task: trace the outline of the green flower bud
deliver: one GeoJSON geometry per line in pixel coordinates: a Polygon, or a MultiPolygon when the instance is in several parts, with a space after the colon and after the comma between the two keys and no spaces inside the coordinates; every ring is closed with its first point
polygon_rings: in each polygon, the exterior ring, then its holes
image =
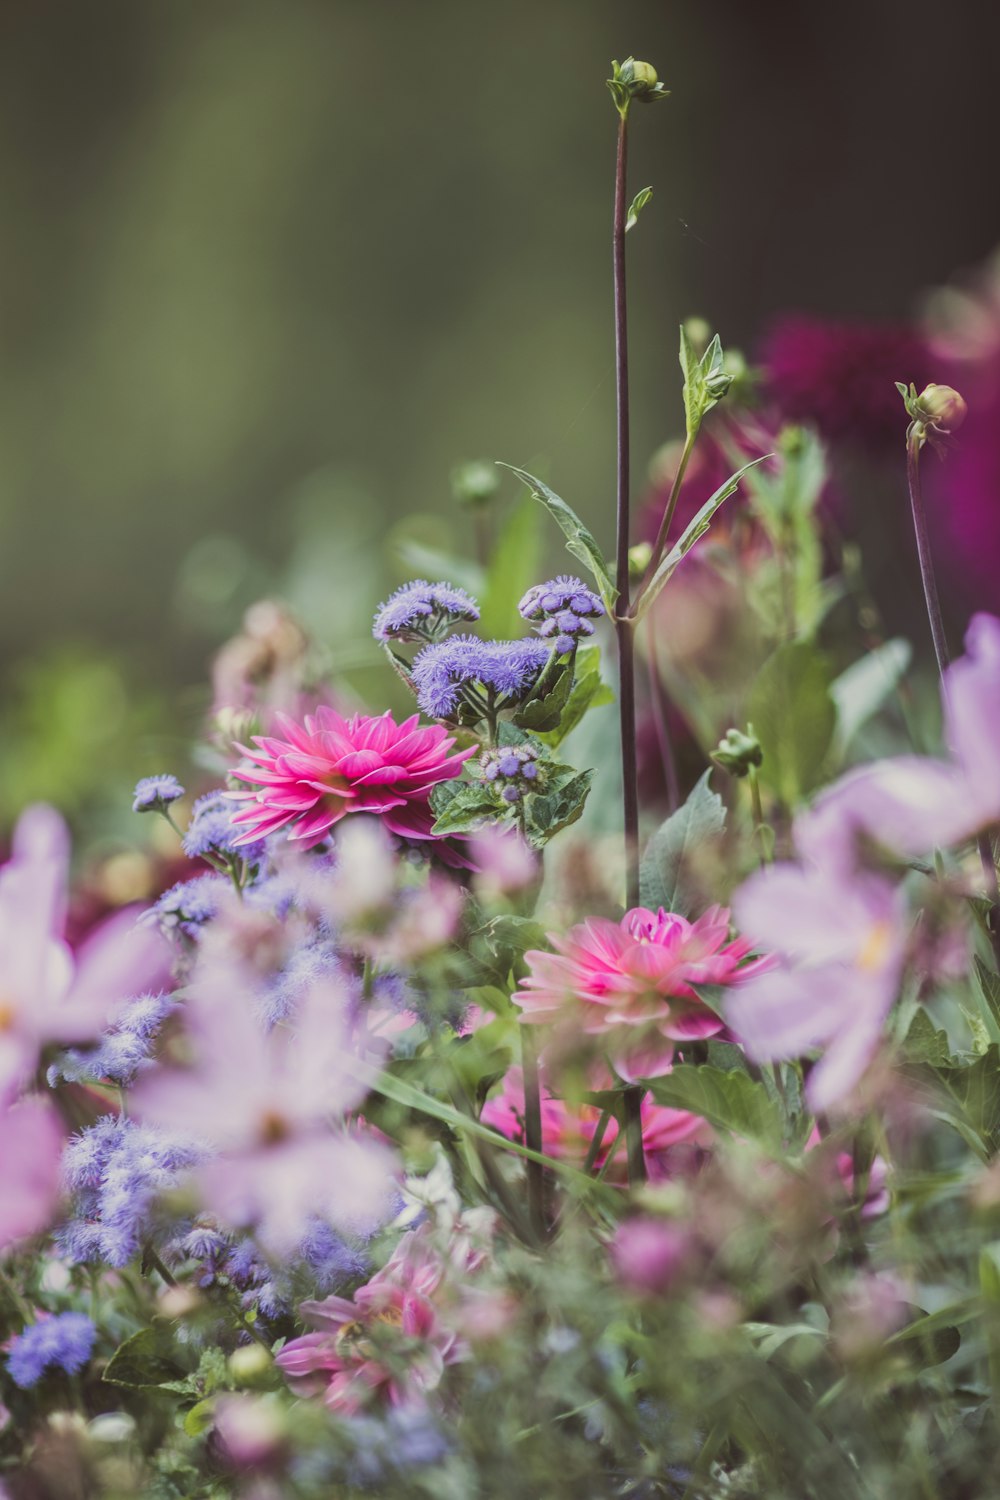
{"type": "Polygon", "coordinates": [[[229,1370],[234,1380],[240,1385],[255,1385],[269,1377],[273,1362],[269,1351],[256,1342],[236,1348],[230,1355],[228,1361],[229,1370]]]}
{"type": "Polygon", "coordinates": [[[746,734],[732,727],[711,754],[711,760],[735,777],[741,778],[747,775],[751,767],[759,767],[763,760],[763,752],[759,741],[753,732],[752,726],[748,725],[746,734]]]}
{"type": "Polygon", "coordinates": [[[637,579],[642,577],[648,567],[652,554],[652,545],[648,542],[640,542],[629,548],[628,555],[630,577],[637,579]]]}
{"type": "Polygon", "coordinates": [[[657,73],[651,64],[629,57],[621,64],[614,60],[612,66],[612,77],[607,81],[618,111],[624,116],[632,100],[636,99],[642,102],[651,102],[667,97],[669,91],[659,82],[657,73]]]}
{"type": "Polygon", "coordinates": [[[451,480],[453,497],[461,505],[472,507],[479,507],[487,505],[497,493],[500,481],[494,464],[479,460],[460,465],[453,470],[451,480]]]}
{"type": "Polygon", "coordinates": [[[967,404],[961,395],[950,386],[931,383],[926,386],[917,399],[917,406],[921,413],[923,420],[937,428],[940,433],[952,434],[961,426],[967,416],[967,404]]]}

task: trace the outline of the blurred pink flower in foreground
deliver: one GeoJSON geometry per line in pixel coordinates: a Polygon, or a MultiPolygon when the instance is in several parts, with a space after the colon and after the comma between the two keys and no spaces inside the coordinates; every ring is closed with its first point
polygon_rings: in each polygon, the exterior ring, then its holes
{"type": "Polygon", "coordinates": [[[913,756],[886,759],[851,771],[818,797],[812,809],[797,820],[795,833],[798,850],[823,862],[835,861],[847,872],[855,865],[860,835],[902,855],[913,856],[961,842],[1000,819],[1000,619],[981,613],[972,619],[965,640],[967,654],[953,663],[945,674],[942,692],[945,740],[953,755],[949,761],[913,756]]]}
{"type": "MultiPolygon", "coordinates": [[[[446,1366],[469,1357],[465,1332],[474,1338],[484,1323],[475,1288],[465,1284],[489,1262],[480,1215],[474,1210],[458,1218],[447,1247],[436,1244],[431,1222],[405,1234],[385,1267],[348,1299],[336,1296],[301,1304],[300,1312],[318,1330],[287,1343],[275,1360],[294,1386],[305,1394],[325,1392],[325,1403],[333,1410],[348,1413],[358,1410],[370,1395],[383,1395],[394,1405],[419,1399],[439,1384],[446,1366]]],[[[483,1332],[499,1332],[497,1320],[483,1332]]]]}
{"type": "Polygon", "coordinates": [[[752,945],[744,939],[728,942],[729,912],[716,905],[694,922],[663,910],[632,909],[618,922],[596,917],[572,928],[564,937],[550,936],[556,954],[530,949],[524,956],[531,970],[512,999],[522,1008],[522,1024],[568,1023],[599,1043],[622,1078],[627,1080],[660,1075],[669,1071],[677,1042],[707,1038],[721,1031],[724,1021],[697,995],[696,986],[728,985],[750,973],[751,966],[739,969],[752,945]]]}
{"type": "MultiPolygon", "coordinates": [[[[643,1146],[651,1180],[662,1180],[670,1175],[672,1150],[676,1147],[707,1145],[711,1139],[711,1129],[703,1119],[687,1112],[657,1105],[646,1095],[641,1105],[643,1146]]],[[[541,1103],[542,1125],[542,1150],[547,1155],[579,1165],[585,1158],[602,1112],[599,1106],[586,1103],[572,1104],[552,1096],[544,1086],[541,1103]]],[[[522,1070],[513,1067],[506,1073],[501,1091],[486,1102],[481,1113],[481,1120],[512,1140],[524,1141],[524,1091],[522,1070]]],[[[608,1123],[595,1163],[597,1169],[604,1165],[618,1138],[618,1123],[613,1117],[608,1123]]],[[[622,1151],[620,1166],[625,1173],[625,1159],[622,1151]]]]}
{"type": "Polygon", "coordinates": [[[294,1024],[264,1032],[247,1005],[236,972],[203,973],[191,987],[187,1007],[188,1025],[198,1050],[196,1067],[162,1072],[143,1081],[132,1096],[138,1116],[207,1146],[213,1153],[195,1172],[204,1206],[233,1227],[255,1226],[264,1248],[279,1256],[299,1243],[310,1215],[318,1215],[343,1230],[369,1234],[388,1212],[393,1183],[394,1160],[385,1148],[348,1127],[342,1116],[363,1101],[372,1064],[355,1055],[347,1022],[344,996],[334,984],[316,984],[297,1003],[294,1024]]]}
{"type": "Polygon", "coordinates": [[[683,1228],[652,1216],[637,1216],[625,1220],[620,1224],[610,1245],[610,1257],[619,1281],[626,1290],[638,1296],[660,1296],[670,1289],[690,1260],[692,1247],[690,1234],[683,1228]]]}
{"type": "Polygon", "coordinates": [[[904,904],[901,895],[886,880],[863,872],[783,863],[769,867],[750,878],[735,894],[734,906],[740,925],[778,961],[753,977],[728,999],[725,1019],[755,1062],[794,1058],[821,1046],[826,1054],[809,1076],[806,1092],[811,1109],[822,1112],[844,1097],[857,1083],[875,1052],[886,1017],[896,997],[905,949],[904,904]]]}
{"type": "Polygon", "coordinates": [[[0,871],[0,1102],[9,1099],[35,1071],[41,1047],[47,1042],[81,1041],[98,1033],[113,1017],[118,1006],[129,996],[160,985],[167,977],[169,956],[161,935],[150,928],[137,927],[135,909],[127,909],[110,918],[88,937],[74,956],[64,939],[68,885],[69,843],[65,824],[52,808],[40,804],[24,811],[14,832],[11,860],[0,871]]]}
{"type": "Polygon", "coordinates": [[[0,1252],[17,1239],[34,1234],[48,1226],[60,1195],[60,1166],[63,1133],[54,1110],[43,1100],[32,1098],[0,1112],[0,1252]]]}
{"type": "Polygon", "coordinates": [[[316,844],[348,813],[371,813],[380,817],[389,831],[405,838],[429,840],[434,819],[427,802],[433,785],[455,778],[475,747],[450,754],[454,742],[440,726],[420,726],[416,715],[397,725],[389,712],[377,717],[357,715],[348,720],[324,705],[300,724],[280,713],[274,719],[284,738],[254,736],[255,750],[243,749],[248,760],[232,772],[243,782],[256,783],[259,789],[228,793],[233,800],[249,804],[234,815],[233,824],[245,828],[236,844],[247,844],[291,824],[289,837],[308,848],[316,844]]]}

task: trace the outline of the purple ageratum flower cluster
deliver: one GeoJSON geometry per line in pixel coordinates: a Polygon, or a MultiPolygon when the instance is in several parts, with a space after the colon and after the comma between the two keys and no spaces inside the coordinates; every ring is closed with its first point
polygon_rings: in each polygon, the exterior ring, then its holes
{"type": "Polygon", "coordinates": [[[379,609],[374,617],[373,634],[376,640],[384,643],[391,640],[406,641],[438,641],[456,622],[479,620],[479,610],[476,601],[461,588],[445,583],[430,583],[424,580],[416,580],[399,588],[379,609]]]}
{"type": "Polygon", "coordinates": [[[96,1337],[96,1326],[83,1313],[67,1312],[58,1315],[41,1317],[36,1323],[30,1324],[10,1342],[7,1357],[7,1366],[12,1379],[21,1389],[29,1389],[38,1383],[47,1369],[61,1369],[72,1376],[84,1368],[90,1357],[96,1337]]]}
{"type": "Polygon", "coordinates": [[[237,852],[233,847],[242,830],[233,824],[233,807],[221,790],[208,793],[198,798],[193,807],[190,822],[182,840],[184,851],[191,858],[204,858],[214,855],[226,855],[236,852],[252,864],[259,863],[265,848],[264,840],[242,846],[237,852]]]}
{"type": "Polygon", "coordinates": [[[469,635],[461,635],[425,647],[415,658],[412,668],[413,683],[420,708],[432,718],[450,718],[463,701],[475,704],[481,687],[511,704],[525,697],[538,679],[550,655],[549,647],[542,641],[529,638],[512,641],[483,640],[469,635]]]}
{"type": "Polygon", "coordinates": [[[140,779],[133,792],[133,811],[140,812],[161,811],[184,795],[185,789],[173,774],[159,774],[140,779]]]}
{"type": "Polygon", "coordinates": [[[495,749],[485,752],[479,762],[480,778],[485,782],[496,786],[503,801],[512,804],[518,802],[525,793],[534,789],[537,784],[538,770],[537,762],[538,752],[531,744],[495,749]]]}
{"type": "Polygon", "coordinates": [[[129,1085],[141,1070],[150,1065],[157,1037],[164,1023],[176,1008],[176,1003],[167,993],[141,995],[128,1003],[94,1049],[89,1051],[71,1049],[49,1068],[47,1078],[51,1087],[61,1079],[70,1082],[78,1082],[107,1080],[121,1086],[129,1085]]]}
{"type": "Polygon", "coordinates": [[[554,579],[529,589],[518,605],[520,615],[527,620],[540,622],[536,628],[543,638],[552,641],[558,654],[564,655],[574,651],[580,636],[591,636],[594,631],[593,619],[606,613],[599,597],[578,578],[567,575],[561,575],[554,579]]]}
{"type": "Polygon", "coordinates": [[[102,1261],[119,1268],[136,1255],[156,1224],[154,1213],[156,1197],[177,1186],[180,1174],[203,1158],[204,1151],[188,1140],[158,1128],[139,1125],[127,1119],[108,1115],[69,1140],[63,1159],[64,1180],[72,1196],[72,1217],[58,1230],[57,1241],[65,1254],[75,1262],[102,1261]]]}
{"type": "Polygon", "coordinates": [[[180,932],[188,938],[197,939],[203,926],[217,916],[226,897],[233,890],[229,880],[221,874],[205,874],[191,880],[180,882],[163,893],[149,911],[143,914],[142,922],[153,921],[166,933],[180,932]]]}

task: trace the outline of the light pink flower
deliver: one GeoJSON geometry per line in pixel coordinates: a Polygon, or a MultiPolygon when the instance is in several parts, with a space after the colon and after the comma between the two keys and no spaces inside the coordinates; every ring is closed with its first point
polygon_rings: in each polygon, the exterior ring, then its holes
{"type": "Polygon", "coordinates": [[[732,984],[752,944],[744,940],[729,942],[729,912],[715,906],[694,922],[674,914],[639,907],[627,912],[619,923],[595,917],[571,929],[564,937],[550,936],[556,954],[531,949],[524,955],[531,971],[512,998],[522,1009],[523,1023],[567,1023],[599,1042],[620,1075],[627,1080],[660,1075],[670,1070],[676,1043],[715,1035],[724,1027],[721,1018],[700,999],[696,987],[732,984]]]}
{"type": "Polygon", "coordinates": [[[826,1053],[809,1077],[806,1096],[814,1111],[825,1110],[845,1096],[859,1080],[876,1049],[886,1017],[896,997],[905,949],[904,905],[900,893],[878,876],[842,869],[784,864],[769,867],[750,878],[735,894],[734,906],[740,926],[774,957],[772,966],[754,975],[727,1000],[726,1019],[752,1059],[759,1061],[795,1058],[822,1046],[826,1053]]]}
{"type": "Polygon", "coordinates": [[[953,663],[945,673],[942,694],[945,740],[952,754],[949,760],[910,756],[888,759],[852,770],[818,797],[812,809],[796,821],[796,847],[808,857],[848,869],[856,863],[858,840],[861,835],[902,855],[913,856],[962,842],[1000,819],[1000,619],[980,613],[973,618],[965,637],[966,655],[953,663]]]}
{"type": "Polygon", "coordinates": [[[334,984],[316,984],[297,1002],[294,1025],[264,1031],[252,1015],[236,972],[204,973],[192,985],[187,1006],[188,1024],[199,1053],[194,1069],[161,1071],[143,1081],[133,1094],[134,1109],[143,1118],[206,1145],[212,1153],[195,1175],[205,1207],[235,1227],[255,1226],[261,1242],[275,1254],[283,1254],[298,1244],[309,1216],[318,1215],[341,1228],[370,1233],[389,1209],[394,1161],[387,1150],[343,1120],[366,1096],[372,1063],[355,1055],[343,995],[334,984]]]}
{"type": "Polygon", "coordinates": [[[629,1291],[640,1296],[653,1296],[666,1293],[677,1280],[690,1258],[692,1249],[690,1236],[680,1227],[650,1216],[627,1218],[619,1227],[610,1246],[611,1260],[620,1283],[629,1291]]]}
{"type": "Polygon", "coordinates": [[[32,1098],[0,1111],[0,1252],[17,1239],[39,1232],[48,1226],[60,1195],[60,1165],[63,1136],[55,1111],[43,1100],[32,1098]]]}
{"type": "Polygon", "coordinates": [[[15,829],[11,859],[0,871],[0,1100],[9,1099],[35,1070],[41,1047],[47,1042],[81,1041],[96,1034],[112,1019],[118,1006],[133,993],[158,987],[167,977],[169,953],[161,936],[154,930],[137,926],[134,908],[117,913],[89,936],[74,956],[64,939],[68,882],[69,842],[64,822],[52,808],[40,804],[26,810],[15,829]]]}
{"type": "MultiPolygon", "coordinates": [[[[647,1095],[641,1105],[643,1146],[651,1180],[662,1180],[670,1175],[672,1150],[679,1145],[708,1145],[712,1131],[703,1119],[688,1112],[658,1105],[647,1095]]],[[[586,1156],[602,1112],[599,1106],[583,1102],[575,1104],[553,1097],[543,1083],[541,1103],[542,1129],[542,1150],[548,1156],[580,1165],[586,1156]]],[[[482,1121],[510,1139],[523,1142],[525,1102],[522,1070],[512,1067],[505,1076],[502,1091],[486,1101],[481,1114],[482,1121]]],[[[595,1163],[600,1168],[613,1150],[619,1135],[618,1122],[613,1117],[608,1122],[595,1163]]],[[[625,1173],[625,1156],[621,1151],[620,1172],[625,1173]]]]}
{"type": "Polygon", "coordinates": [[[233,772],[241,781],[256,783],[260,790],[229,793],[233,799],[249,804],[233,816],[234,824],[246,827],[236,844],[249,843],[291,824],[289,836],[307,848],[321,841],[335,824],[348,813],[368,812],[381,817],[388,831],[409,839],[429,839],[434,818],[427,803],[432,786],[457,776],[475,747],[449,754],[455,743],[440,726],[421,727],[415,715],[398,726],[388,712],[378,717],[359,715],[347,719],[324,705],[300,725],[281,713],[274,716],[284,738],[254,737],[257,750],[243,749],[248,760],[233,772]]]}

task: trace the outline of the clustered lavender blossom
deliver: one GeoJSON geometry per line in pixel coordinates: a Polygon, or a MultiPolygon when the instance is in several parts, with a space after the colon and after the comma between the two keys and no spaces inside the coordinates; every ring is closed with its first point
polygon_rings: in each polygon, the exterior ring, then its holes
{"type": "Polygon", "coordinates": [[[67,1312],[56,1315],[40,1317],[38,1321],[27,1325],[10,1343],[7,1356],[7,1368],[14,1383],[22,1389],[29,1389],[40,1381],[46,1370],[57,1368],[72,1376],[80,1372],[89,1361],[96,1337],[96,1329],[90,1318],[79,1312],[67,1312]]]}
{"type": "Polygon", "coordinates": [[[518,802],[526,792],[537,789],[538,775],[538,751],[530,743],[518,746],[487,750],[479,760],[480,776],[482,780],[497,787],[504,802],[512,804],[518,802]]]}
{"type": "Polygon", "coordinates": [[[250,844],[245,844],[237,851],[234,846],[241,830],[232,823],[233,811],[232,805],[221,790],[207,793],[197,799],[193,807],[189,824],[182,841],[184,852],[191,858],[207,858],[235,854],[255,864],[262,858],[265,846],[263,840],[250,844]]]}
{"type": "Polygon", "coordinates": [[[139,1072],[151,1064],[156,1041],[164,1023],[176,1008],[176,1002],[166,993],[143,995],[130,1000],[93,1050],[70,1049],[48,1069],[48,1082],[52,1087],[61,1079],[70,1082],[99,1081],[106,1080],[121,1086],[131,1084],[139,1072]]]}
{"type": "Polygon", "coordinates": [[[461,588],[445,583],[429,583],[424,580],[415,580],[397,589],[376,613],[373,625],[373,634],[376,640],[385,643],[391,640],[432,642],[441,639],[453,625],[460,621],[474,621],[480,619],[477,602],[461,588]]]}
{"type": "Polygon", "coordinates": [[[531,639],[508,641],[484,640],[468,635],[461,635],[424,648],[415,659],[412,669],[413,682],[420,708],[431,717],[452,718],[462,703],[482,714],[488,709],[491,698],[496,709],[513,705],[525,697],[535,685],[550,655],[549,647],[543,642],[531,639]]]}
{"type": "Polygon", "coordinates": [[[133,792],[133,812],[163,811],[170,804],[180,799],[184,794],[185,789],[173,774],[159,774],[140,779],[133,792]]]}
{"type": "Polygon", "coordinates": [[[57,1241],[70,1260],[83,1263],[103,1260],[113,1267],[122,1267],[138,1253],[157,1226],[152,1212],[157,1198],[178,1185],[180,1174],[204,1157],[203,1148],[155,1127],[142,1126],[118,1115],[107,1115],[69,1140],[63,1160],[64,1179],[71,1196],[72,1214],[57,1232],[57,1241]]]}
{"type": "Polygon", "coordinates": [[[520,615],[527,620],[540,622],[536,627],[538,634],[553,643],[557,654],[565,655],[575,650],[579,637],[594,634],[593,619],[602,616],[605,612],[601,599],[578,578],[567,575],[561,575],[554,579],[532,587],[525,593],[518,607],[520,615]]]}

